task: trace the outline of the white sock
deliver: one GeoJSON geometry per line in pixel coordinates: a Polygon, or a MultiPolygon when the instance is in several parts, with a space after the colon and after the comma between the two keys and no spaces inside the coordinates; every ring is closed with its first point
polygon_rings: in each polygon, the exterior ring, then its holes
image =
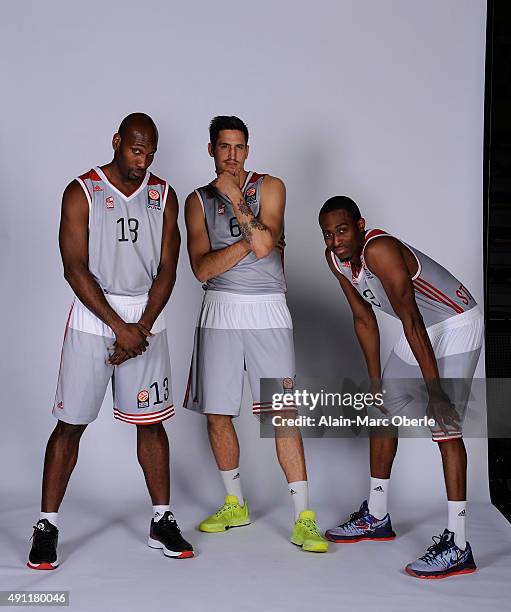
{"type": "Polygon", "coordinates": [[[294,505],[295,515],[295,520],[298,519],[301,512],[309,508],[308,481],[296,481],[294,482],[288,483],[289,491],[292,497],[294,505]]]}
{"type": "Polygon", "coordinates": [[[45,519],[46,519],[53,525],[57,527],[58,527],[58,512],[54,512],[50,513],[41,512],[40,515],[40,520],[45,519]]]}
{"type": "Polygon", "coordinates": [[[370,477],[370,494],[368,502],[369,513],[373,515],[376,518],[380,519],[384,518],[388,511],[388,494],[390,482],[390,479],[381,479],[370,477]]]}
{"type": "Polygon", "coordinates": [[[166,511],[170,511],[170,505],[153,505],[153,519],[156,523],[157,522],[161,519],[166,511]]]}
{"type": "Polygon", "coordinates": [[[219,470],[227,493],[227,495],[236,496],[240,505],[244,505],[244,500],[241,487],[241,483],[239,467],[232,470],[219,470]]]}
{"type": "Polygon", "coordinates": [[[455,534],[454,539],[455,543],[460,549],[464,550],[466,547],[465,522],[466,516],[466,501],[448,501],[448,524],[447,529],[455,534]]]}

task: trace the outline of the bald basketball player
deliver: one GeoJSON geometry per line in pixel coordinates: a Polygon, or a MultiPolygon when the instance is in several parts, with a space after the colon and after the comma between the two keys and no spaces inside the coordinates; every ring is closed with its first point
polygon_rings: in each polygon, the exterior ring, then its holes
{"type": "Polygon", "coordinates": [[[137,453],[153,506],[148,545],[173,558],[193,557],[193,548],[182,536],[170,507],[169,444],[162,422],[175,414],[172,402],[170,363],[163,309],[173,289],[180,246],[180,236],[177,224],[178,204],[175,192],[169,184],[148,171],[157,150],[158,133],[152,118],[142,113],[135,113],[124,118],[112,140],[114,155],[110,164],[95,167],[71,182],[64,191],[59,238],[65,277],[76,295],[67,323],[53,414],[58,421],[46,448],[42,489],[41,515],[35,527],[28,565],[32,569],[49,570],[57,568],[58,513],[68,482],[77,460],[80,439],[88,424],[96,420],[110,379],[112,384],[115,419],[137,426],[137,453]]]}
{"type": "MultiPolygon", "coordinates": [[[[422,557],[406,566],[407,573],[418,578],[440,578],[473,572],[476,568],[470,545],[465,538],[466,492],[466,455],[458,414],[451,404],[451,398],[455,399],[458,409],[463,412],[481,349],[483,334],[483,316],[474,299],[466,287],[447,270],[422,252],[379,229],[368,230],[357,205],[349,197],[337,196],[328,200],[320,210],[319,220],[326,246],[325,256],[330,269],[339,282],[353,312],[355,331],[366,360],[369,378],[378,386],[381,379],[390,383],[385,398],[386,411],[390,414],[413,414],[421,410],[437,422],[432,429],[433,440],[438,443],[442,459],[448,502],[448,527],[435,540],[422,557]],[[375,308],[399,319],[402,323],[403,331],[381,374],[378,325],[374,312],[375,308]],[[426,391],[424,398],[414,398],[402,384],[424,378],[426,391]],[[440,379],[462,379],[469,384],[448,396],[440,379]]],[[[387,507],[391,470],[397,447],[397,437],[379,435],[376,429],[370,435],[370,461],[371,477],[370,496],[348,520],[326,533],[327,538],[338,543],[356,542],[362,540],[389,540],[395,537],[387,507]]]]}

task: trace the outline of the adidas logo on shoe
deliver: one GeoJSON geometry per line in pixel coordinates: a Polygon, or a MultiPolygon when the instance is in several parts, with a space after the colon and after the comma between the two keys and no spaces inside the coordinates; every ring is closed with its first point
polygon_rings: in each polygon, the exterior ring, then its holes
{"type": "Polygon", "coordinates": [[[383,488],[380,486],[377,487],[373,489],[374,491],[383,492],[383,488]]]}
{"type": "Polygon", "coordinates": [[[466,515],[466,512],[464,508],[458,515],[458,516],[463,517],[466,515]]]}

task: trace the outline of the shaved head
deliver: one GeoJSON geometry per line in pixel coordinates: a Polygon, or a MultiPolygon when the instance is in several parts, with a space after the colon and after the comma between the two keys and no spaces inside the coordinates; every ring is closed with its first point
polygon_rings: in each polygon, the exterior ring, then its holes
{"type": "Polygon", "coordinates": [[[127,137],[129,133],[136,132],[141,133],[153,138],[156,144],[158,140],[158,132],[155,124],[152,118],[148,115],[144,113],[132,113],[124,118],[119,126],[117,133],[123,138],[127,137]]]}
{"type": "Polygon", "coordinates": [[[144,113],[132,113],[122,120],[117,132],[113,135],[112,144],[114,151],[114,163],[119,175],[125,180],[138,182],[142,180],[148,168],[152,163],[157,149],[158,139],[158,131],[152,118],[144,113]]]}

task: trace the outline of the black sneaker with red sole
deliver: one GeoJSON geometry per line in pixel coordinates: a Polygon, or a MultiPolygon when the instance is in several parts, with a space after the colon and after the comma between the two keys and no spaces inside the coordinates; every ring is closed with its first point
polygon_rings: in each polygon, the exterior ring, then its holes
{"type": "Polygon", "coordinates": [[[34,532],[32,538],[32,546],[27,564],[28,568],[39,570],[52,570],[58,568],[57,551],[58,537],[59,531],[57,527],[52,524],[46,519],[40,519],[34,527],[34,532]]]}
{"type": "Polygon", "coordinates": [[[148,540],[148,544],[151,548],[162,549],[165,556],[177,559],[190,558],[194,556],[193,546],[185,540],[177,523],[172,512],[166,511],[162,517],[157,521],[151,519],[150,532],[148,540]]]}

